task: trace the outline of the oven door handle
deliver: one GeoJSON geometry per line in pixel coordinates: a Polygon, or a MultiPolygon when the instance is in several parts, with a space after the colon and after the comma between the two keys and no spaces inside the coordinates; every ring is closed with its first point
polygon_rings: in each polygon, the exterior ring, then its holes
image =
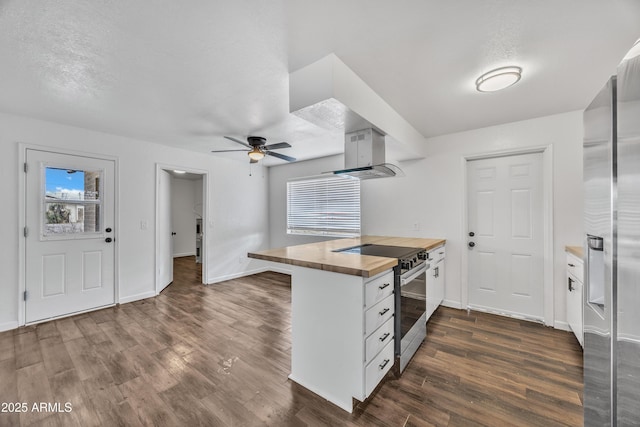
{"type": "Polygon", "coordinates": [[[416,270],[411,270],[400,277],[400,282],[401,286],[403,286],[409,283],[415,279],[418,276],[424,273],[428,269],[430,268],[430,264],[424,263],[423,265],[416,270]]]}

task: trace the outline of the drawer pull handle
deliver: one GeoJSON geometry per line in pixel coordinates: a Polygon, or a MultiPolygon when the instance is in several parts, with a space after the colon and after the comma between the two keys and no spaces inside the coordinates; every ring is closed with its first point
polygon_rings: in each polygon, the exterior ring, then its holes
{"type": "Polygon", "coordinates": [[[571,267],[575,267],[575,265],[571,263],[569,263],[568,266],[571,267]]]}
{"type": "Polygon", "coordinates": [[[384,342],[390,335],[390,333],[386,333],[378,339],[381,340],[379,341],[384,342]]]}
{"type": "Polygon", "coordinates": [[[387,313],[390,309],[388,308],[384,308],[383,310],[379,312],[379,315],[382,316],[387,313]]]}
{"type": "Polygon", "coordinates": [[[379,287],[380,290],[382,290],[391,285],[389,284],[391,283],[386,283],[380,286],[379,287]]]}
{"type": "Polygon", "coordinates": [[[379,369],[381,370],[385,368],[388,363],[389,363],[390,359],[386,359],[379,365],[379,369]]]}

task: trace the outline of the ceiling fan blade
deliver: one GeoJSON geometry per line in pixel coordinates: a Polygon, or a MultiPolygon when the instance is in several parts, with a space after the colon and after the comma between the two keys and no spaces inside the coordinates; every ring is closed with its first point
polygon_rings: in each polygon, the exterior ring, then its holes
{"type": "Polygon", "coordinates": [[[289,143],[285,142],[280,142],[282,143],[278,143],[264,146],[263,148],[267,150],[279,149],[286,148],[290,148],[291,146],[289,143]]]}
{"type": "Polygon", "coordinates": [[[251,149],[252,147],[252,146],[235,138],[227,136],[224,136],[224,138],[225,138],[232,141],[242,145],[246,147],[251,149]]]}
{"type": "Polygon", "coordinates": [[[212,150],[211,152],[215,153],[220,152],[247,152],[250,150],[237,149],[235,150],[212,150]]]}
{"type": "Polygon", "coordinates": [[[266,151],[265,154],[271,156],[285,160],[291,162],[296,160],[296,158],[295,158],[278,153],[273,152],[269,151],[266,151]]]}

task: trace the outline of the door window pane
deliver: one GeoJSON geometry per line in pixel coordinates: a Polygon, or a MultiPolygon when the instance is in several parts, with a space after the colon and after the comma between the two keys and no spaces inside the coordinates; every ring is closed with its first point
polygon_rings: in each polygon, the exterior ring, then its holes
{"type": "Polygon", "coordinates": [[[86,233],[95,233],[101,230],[100,222],[101,188],[100,184],[102,171],[85,171],[81,170],[46,167],[44,171],[45,178],[43,232],[44,236],[86,233]]]}

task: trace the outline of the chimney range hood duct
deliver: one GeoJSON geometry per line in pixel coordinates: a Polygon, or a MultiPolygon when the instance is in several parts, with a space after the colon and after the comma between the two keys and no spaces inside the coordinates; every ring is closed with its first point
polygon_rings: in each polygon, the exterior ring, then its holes
{"type": "Polygon", "coordinates": [[[337,132],[346,134],[345,147],[345,169],[331,173],[362,179],[398,176],[403,176],[402,172],[397,166],[386,164],[384,157],[385,150],[384,143],[386,134],[393,141],[394,153],[404,160],[423,158],[422,154],[426,142],[424,137],[389,105],[351,69],[333,53],[317,61],[291,73],[289,77],[289,111],[296,116],[329,131],[336,136],[337,132]],[[367,142],[352,143],[350,136],[361,132],[370,132],[367,142]],[[358,147],[356,156],[351,152],[354,145],[358,147]],[[371,157],[370,161],[363,161],[363,157],[371,157]]]}
{"type": "Polygon", "coordinates": [[[399,176],[405,176],[400,168],[392,164],[385,163],[385,145],[384,136],[373,128],[369,128],[345,134],[345,169],[329,172],[338,175],[345,176],[362,180],[367,179],[381,178],[399,176]]]}

